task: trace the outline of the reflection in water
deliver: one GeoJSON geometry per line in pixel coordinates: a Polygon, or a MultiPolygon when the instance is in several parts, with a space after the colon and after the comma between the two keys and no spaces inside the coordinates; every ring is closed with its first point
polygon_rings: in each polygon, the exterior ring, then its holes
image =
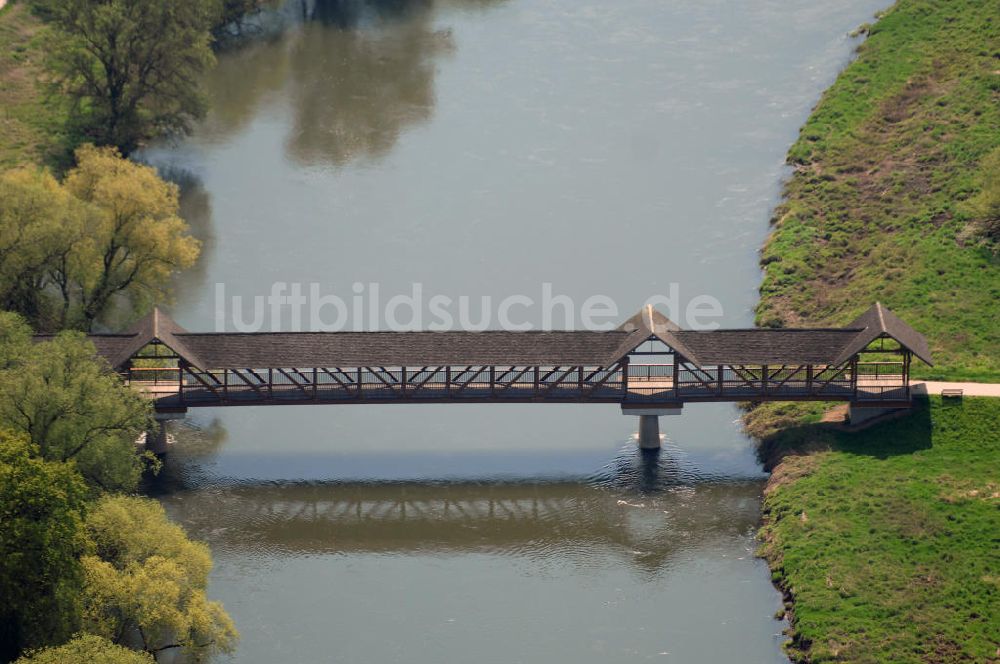
{"type": "Polygon", "coordinates": [[[427,10],[433,3],[429,0],[298,0],[303,16],[306,20],[314,21],[344,29],[352,29],[371,22],[403,18],[413,14],[427,10]]]}
{"type": "MultiPolygon", "coordinates": [[[[217,241],[212,222],[212,198],[201,179],[192,171],[182,166],[171,164],[159,164],[158,170],[161,177],[178,185],[180,192],[179,215],[188,224],[191,234],[202,243],[199,258],[193,266],[179,273],[174,277],[175,283],[180,285],[180,290],[204,283],[207,272],[207,266],[211,264],[217,247],[217,241]]],[[[140,153],[139,158],[145,156],[140,153]]]]}
{"type": "Polygon", "coordinates": [[[423,484],[241,485],[163,498],[168,506],[176,505],[183,523],[195,537],[211,539],[214,551],[221,555],[277,556],[352,553],[485,553],[543,560],[555,555],[564,561],[587,564],[589,560],[611,554],[650,572],[666,566],[674,555],[701,547],[715,540],[743,536],[752,531],[759,518],[759,482],[679,486],[638,498],[579,483],[539,484],[423,484]]]}
{"type": "Polygon", "coordinates": [[[195,537],[209,539],[216,553],[275,556],[372,552],[377,553],[475,552],[540,558],[555,555],[584,562],[591,556],[619,555],[650,572],[664,566],[677,553],[703,546],[714,539],[736,539],[752,531],[758,521],[761,481],[705,481],[681,465],[668,447],[663,452],[626,446],[604,470],[575,481],[280,482],[271,483],[213,478],[193,470],[212,458],[227,438],[217,421],[202,429],[176,428],[177,458],[170,457],[160,476],[150,483],[149,491],[160,496],[195,537]]]}
{"type": "MultiPolygon", "coordinates": [[[[257,115],[261,104],[281,104],[291,110],[292,122],[285,146],[288,158],[303,165],[328,164],[341,166],[357,158],[382,158],[391,150],[403,130],[429,120],[435,104],[434,79],[437,59],[455,50],[450,30],[435,29],[435,3],[430,0],[317,0],[313,2],[293,0],[284,6],[285,25],[267,38],[243,44],[235,52],[223,54],[206,82],[212,96],[211,112],[198,133],[217,142],[235,134],[257,115]]],[[[503,0],[472,0],[448,3],[459,7],[482,8],[503,0]]]]}
{"type": "MultiPolygon", "coordinates": [[[[191,535],[210,544],[216,566],[209,589],[234,616],[244,637],[235,661],[462,662],[472,653],[485,664],[554,661],[594,662],[646,660],[670,653],[685,662],[739,661],[749,651],[754,662],[781,662],[781,624],[771,618],[781,601],[769,584],[763,564],[753,557],[755,527],[759,520],[761,480],[721,481],[694,471],[669,447],[659,454],[640,451],[630,442],[604,469],[573,481],[402,481],[268,482],[212,475],[215,459],[236,444],[216,421],[202,429],[175,428],[176,444],[163,471],[148,487],[191,535]],[[331,659],[329,643],[336,643],[336,657],[331,659]]],[[[363,462],[396,464],[400,455],[387,453],[363,462]]]]}
{"type": "Polygon", "coordinates": [[[389,24],[374,30],[351,30],[331,40],[322,25],[308,25],[298,37],[291,54],[292,77],[290,85],[295,111],[292,133],[286,144],[290,158],[304,164],[329,163],[339,166],[359,157],[379,158],[387,154],[403,129],[428,119],[434,107],[434,57],[452,50],[450,33],[433,31],[429,13],[425,11],[405,22],[389,24]]]}

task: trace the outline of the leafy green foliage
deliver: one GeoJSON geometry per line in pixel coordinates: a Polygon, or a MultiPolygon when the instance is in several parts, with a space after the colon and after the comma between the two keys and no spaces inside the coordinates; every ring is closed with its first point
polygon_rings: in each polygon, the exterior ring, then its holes
{"type": "Polygon", "coordinates": [[[1000,435],[995,427],[1000,418],[1000,399],[968,398],[951,404],[937,399],[919,403],[912,415],[853,435],[808,426],[789,430],[771,440],[769,446],[798,450],[808,443],[831,450],[805,457],[790,457],[774,476],[765,500],[764,554],[771,564],[775,579],[794,599],[792,656],[803,661],[869,663],[890,661],[900,663],[993,662],[1000,639],[1000,578],[998,554],[1000,526],[1000,435]],[[789,474],[795,476],[790,483],[781,478],[789,474]]]}
{"type": "Polygon", "coordinates": [[[143,397],[126,386],[96,358],[93,345],[78,333],[63,333],[45,343],[32,343],[26,326],[7,313],[0,317],[0,359],[6,366],[0,364],[0,425],[27,436],[43,459],[54,461],[73,461],[89,483],[106,490],[134,490],[143,469],[143,462],[136,452],[133,441],[150,423],[150,406],[143,397]]]}
{"type": "Polygon", "coordinates": [[[198,83],[200,76],[215,60],[210,47],[210,31],[218,17],[219,8],[216,3],[197,0],[53,0],[39,2],[55,29],[50,45],[49,69],[60,83],[62,91],[74,100],[73,115],[83,135],[97,144],[115,146],[127,155],[145,140],[170,133],[188,131],[192,120],[204,114],[206,105],[198,83]]]}
{"type": "Polygon", "coordinates": [[[43,461],[25,436],[0,431],[0,573],[0,656],[6,660],[24,648],[62,642],[77,628],[79,616],[78,595],[82,581],[79,558],[85,547],[83,520],[87,489],[73,465],[43,461]]]}
{"type": "Polygon", "coordinates": [[[69,264],[67,277],[79,290],[84,326],[88,330],[97,318],[108,309],[113,297],[121,293],[147,308],[150,301],[165,298],[168,280],[174,271],[192,266],[199,253],[201,243],[187,234],[188,226],[178,215],[179,195],[177,186],[159,179],[155,169],[124,160],[115,149],[84,146],[76,152],[78,166],[68,173],[64,186],[78,199],[92,205],[96,211],[85,228],[85,234],[69,264]]]}
{"type": "Polygon", "coordinates": [[[238,636],[230,618],[219,603],[208,600],[204,592],[212,562],[206,545],[189,540],[182,529],[168,520],[161,506],[154,500],[132,497],[117,496],[102,498],[87,518],[87,529],[96,547],[96,555],[83,557],[86,579],[84,597],[86,630],[118,642],[136,632],[146,650],[153,653],[177,647],[213,652],[232,652],[238,636]]]}
{"type": "Polygon", "coordinates": [[[201,244],[189,235],[187,225],[179,216],[178,187],[160,179],[154,169],[125,160],[114,149],[83,146],[76,153],[78,164],[61,184],[43,170],[19,169],[0,174],[0,305],[23,314],[42,328],[82,327],[89,330],[122,299],[130,303],[135,313],[144,313],[153,301],[167,299],[170,275],[195,263],[201,244]]]}
{"type": "Polygon", "coordinates": [[[84,207],[46,171],[32,168],[22,168],[0,174],[0,308],[17,311],[35,320],[45,317],[46,287],[52,284],[52,271],[56,266],[64,264],[77,242],[82,239],[84,207]]]}
{"type": "Polygon", "coordinates": [[[785,201],[775,213],[773,232],[761,255],[765,273],[757,315],[760,325],[809,323],[845,324],[878,299],[928,336],[938,367],[914,366],[915,373],[927,378],[996,379],[1000,366],[1000,328],[993,314],[1000,291],[1000,259],[978,242],[966,242],[970,227],[978,223],[975,200],[988,208],[996,182],[990,154],[1000,148],[1000,91],[1000,0],[901,0],[873,26],[857,57],[824,95],[788,155],[796,170],[785,189],[785,201]]]}
{"type": "Polygon", "coordinates": [[[108,640],[94,635],[80,635],[63,645],[35,651],[17,660],[16,664],[155,664],[155,659],[147,653],[135,651],[115,644],[108,640]]]}

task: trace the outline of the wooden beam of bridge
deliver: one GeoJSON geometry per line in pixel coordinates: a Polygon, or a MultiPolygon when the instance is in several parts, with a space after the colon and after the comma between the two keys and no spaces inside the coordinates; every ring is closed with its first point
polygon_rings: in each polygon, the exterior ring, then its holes
{"type": "Polygon", "coordinates": [[[931,363],[926,339],[878,303],[845,328],[715,330],[710,332],[684,330],[649,306],[615,329],[608,331],[362,332],[190,333],[156,310],[126,334],[89,335],[98,353],[132,385],[150,395],[159,411],[218,406],[299,404],[529,402],[619,403],[626,407],[676,407],[688,402],[802,400],[844,401],[873,406],[900,406],[910,402],[909,372],[912,355],[931,363]]]}

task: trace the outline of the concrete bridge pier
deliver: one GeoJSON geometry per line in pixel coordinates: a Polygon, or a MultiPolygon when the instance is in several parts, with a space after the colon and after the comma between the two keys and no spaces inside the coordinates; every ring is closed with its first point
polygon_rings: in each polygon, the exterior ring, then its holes
{"type": "Polygon", "coordinates": [[[638,440],[640,449],[658,449],[661,447],[658,416],[652,415],[639,415],[639,433],[638,440]]]}
{"type": "Polygon", "coordinates": [[[639,417],[638,443],[641,450],[657,450],[661,448],[661,440],[659,426],[659,416],[680,415],[682,410],[681,404],[674,407],[632,408],[622,405],[622,413],[639,417]]]}
{"type": "Polygon", "coordinates": [[[156,411],[154,415],[154,423],[146,433],[146,438],[145,449],[159,456],[165,455],[168,451],[168,438],[166,425],[167,421],[184,419],[186,411],[177,412],[173,411],[167,412],[156,411]]]}

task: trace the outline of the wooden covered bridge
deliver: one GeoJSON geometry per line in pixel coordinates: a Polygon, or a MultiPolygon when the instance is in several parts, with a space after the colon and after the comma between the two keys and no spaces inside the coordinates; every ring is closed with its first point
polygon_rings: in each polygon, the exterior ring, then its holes
{"type": "Polygon", "coordinates": [[[909,380],[911,357],[932,363],[926,339],[878,302],[845,328],[683,330],[649,305],[612,331],[529,331],[196,333],[184,330],[157,309],[127,333],[89,335],[98,352],[131,385],[149,394],[162,418],[196,407],[314,404],[538,402],[553,403],[618,403],[626,413],[642,415],[647,440],[656,426],[656,415],[677,413],[686,402],[802,400],[843,401],[869,409],[909,407],[911,396],[909,380]]]}

